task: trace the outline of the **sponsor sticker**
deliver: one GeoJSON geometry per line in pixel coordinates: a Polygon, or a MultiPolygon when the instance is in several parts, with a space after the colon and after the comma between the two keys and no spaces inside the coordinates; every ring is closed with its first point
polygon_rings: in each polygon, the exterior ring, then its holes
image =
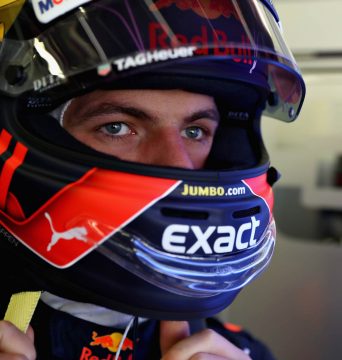
{"type": "Polygon", "coordinates": [[[170,253],[196,255],[200,252],[207,254],[223,254],[230,253],[237,250],[244,250],[257,244],[257,240],[255,237],[257,228],[260,226],[260,221],[253,215],[248,222],[243,223],[237,227],[228,225],[220,226],[210,226],[204,229],[196,225],[173,224],[168,226],[165,230],[162,237],[162,246],[164,250],[170,253]],[[190,239],[195,238],[195,242],[190,245],[190,239]]]}
{"type": "Polygon", "coordinates": [[[236,196],[245,195],[246,193],[246,188],[245,186],[239,187],[240,186],[226,188],[222,186],[217,187],[215,186],[202,186],[190,185],[185,183],[183,187],[183,192],[182,190],[181,195],[186,196],[203,196],[207,197],[224,196],[236,196]]]}
{"type": "Polygon", "coordinates": [[[132,56],[125,57],[114,60],[113,64],[115,64],[118,72],[128,69],[146,65],[151,63],[158,62],[166,61],[172,59],[185,58],[194,56],[194,52],[196,51],[197,47],[193,46],[184,46],[178,48],[157,50],[149,51],[132,56]]]}
{"type": "Polygon", "coordinates": [[[48,23],[69,11],[74,9],[83,4],[90,2],[92,0],[32,0],[32,5],[36,16],[38,20],[42,23],[48,23]]]}

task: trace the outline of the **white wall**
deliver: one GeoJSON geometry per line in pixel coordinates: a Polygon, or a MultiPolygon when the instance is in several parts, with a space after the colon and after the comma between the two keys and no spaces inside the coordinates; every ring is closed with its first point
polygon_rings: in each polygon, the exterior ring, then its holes
{"type": "MultiPolygon", "coordinates": [[[[278,241],[275,254],[269,270],[243,291],[229,309],[221,314],[221,318],[243,325],[270,346],[279,360],[313,360],[342,359],[342,250],[342,190],[331,186],[331,171],[337,157],[342,155],[342,57],[322,61],[312,60],[309,65],[305,60],[302,64],[304,77],[307,84],[307,95],[301,116],[295,123],[287,124],[271,119],[264,119],[263,132],[273,165],[281,171],[282,177],[276,188],[277,197],[275,211],[278,222],[278,241]],[[327,209],[335,210],[334,218],[327,218],[327,209]],[[288,198],[287,192],[295,195],[288,198]]],[[[330,52],[342,51],[342,0],[279,0],[274,2],[280,14],[288,43],[295,53],[330,52]]]]}
{"type": "Polygon", "coordinates": [[[291,47],[294,52],[310,52],[318,49],[321,51],[334,51],[342,49],[341,35],[342,31],[342,23],[341,19],[342,13],[342,0],[274,0],[274,3],[281,18],[286,38],[291,47]]]}

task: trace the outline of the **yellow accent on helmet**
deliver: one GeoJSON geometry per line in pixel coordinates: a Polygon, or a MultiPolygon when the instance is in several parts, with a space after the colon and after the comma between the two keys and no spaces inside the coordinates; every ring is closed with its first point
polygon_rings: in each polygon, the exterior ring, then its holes
{"type": "Polygon", "coordinates": [[[5,34],[14,22],[20,11],[25,2],[25,0],[0,0],[0,41],[2,41],[4,37],[5,34]]]}
{"type": "Polygon", "coordinates": [[[4,23],[0,23],[0,40],[1,42],[4,37],[5,29],[4,23]]]}

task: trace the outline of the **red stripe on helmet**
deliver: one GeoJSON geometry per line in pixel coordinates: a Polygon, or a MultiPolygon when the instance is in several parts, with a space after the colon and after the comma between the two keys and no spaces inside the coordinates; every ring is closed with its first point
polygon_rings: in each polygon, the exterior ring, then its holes
{"type": "Polygon", "coordinates": [[[12,138],[12,136],[4,129],[3,128],[0,134],[0,155],[1,155],[7,150],[9,145],[12,138]]]}
{"type": "Polygon", "coordinates": [[[272,187],[268,184],[267,179],[267,174],[263,174],[263,175],[253,178],[243,180],[243,184],[244,182],[249,188],[252,192],[254,194],[264,200],[264,201],[269,209],[270,213],[271,214],[273,210],[274,200],[273,192],[272,187]]]}
{"type": "MultiPolygon", "coordinates": [[[[0,178],[0,208],[5,209],[8,192],[12,178],[16,170],[24,161],[26,154],[28,150],[26,146],[18,142],[15,147],[13,154],[5,162],[1,171],[0,178]]],[[[8,139],[8,135],[7,137],[5,133],[5,141],[3,147],[7,143],[8,139]]]]}
{"type": "Polygon", "coordinates": [[[29,218],[21,222],[10,218],[0,211],[0,222],[23,243],[38,255],[54,266],[63,268],[71,265],[93,250],[109,237],[173,190],[181,182],[176,180],[163,179],[99,169],[92,169],[76,182],[65,187],[55,195],[34,214],[29,218]]]}

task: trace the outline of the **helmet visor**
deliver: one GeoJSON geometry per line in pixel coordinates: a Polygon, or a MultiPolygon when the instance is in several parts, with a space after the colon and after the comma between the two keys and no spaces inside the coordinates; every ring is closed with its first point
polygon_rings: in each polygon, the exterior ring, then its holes
{"type": "Polygon", "coordinates": [[[293,121],[298,114],[304,97],[304,84],[296,63],[282,36],[277,20],[262,0],[227,0],[215,1],[207,0],[184,1],[146,0],[137,2],[132,0],[120,1],[99,0],[84,4],[71,13],[66,14],[45,24],[40,23],[39,18],[28,30],[28,22],[18,20],[4,43],[0,56],[1,67],[0,74],[0,91],[13,96],[33,93],[36,97],[65,95],[66,88],[91,88],[90,83],[110,82],[142,73],[156,72],[171,69],[173,74],[180,63],[179,75],[201,76],[219,80],[230,79],[249,82],[258,77],[262,87],[268,86],[271,95],[266,110],[267,115],[287,121],[293,121]],[[196,73],[196,65],[207,61],[207,71],[203,72],[203,65],[196,73]]]}

